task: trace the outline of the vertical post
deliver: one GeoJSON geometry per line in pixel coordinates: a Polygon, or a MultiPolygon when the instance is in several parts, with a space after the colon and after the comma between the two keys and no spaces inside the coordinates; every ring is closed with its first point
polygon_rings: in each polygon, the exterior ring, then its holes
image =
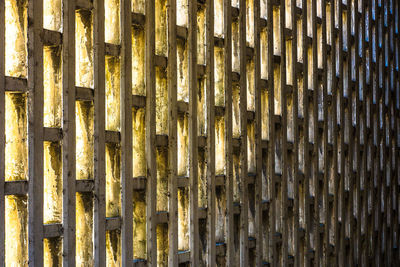
{"type": "Polygon", "coordinates": [[[94,3],[94,86],[94,181],[94,258],[95,266],[105,266],[106,258],[106,252],[105,237],[106,233],[105,226],[105,214],[106,210],[105,205],[105,122],[105,42],[104,13],[104,0],[96,0],[94,3]]]}
{"type": "Polygon", "coordinates": [[[207,0],[206,5],[206,74],[206,91],[207,121],[207,190],[207,248],[208,248],[207,255],[207,264],[211,267],[216,266],[216,206],[215,161],[215,102],[214,67],[214,0],[207,0]]]}
{"type": "Polygon", "coordinates": [[[333,185],[334,189],[333,190],[334,195],[333,206],[333,213],[334,219],[333,223],[334,245],[334,265],[339,265],[339,251],[340,247],[339,228],[339,186],[338,163],[338,131],[337,127],[338,123],[337,116],[337,104],[339,89],[338,91],[338,86],[339,82],[336,73],[336,41],[339,37],[336,33],[335,22],[336,2],[331,2],[331,8],[330,27],[329,31],[331,35],[331,66],[332,84],[331,88],[332,92],[332,136],[333,142],[332,155],[333,153],[332,161],[333,181],[334,179],[333,185]]]}
{"type": "Polygon", "coordinates": [[[273,69],[274,57],[273,50],[274,52],[273,41],[273,5],[272,1],[267,1],[267,19],[268,57],[268,64],[267,62],[268,70],[268,115],[269,113],[268,124],[269,139],[268,146],[268,170],[269,181],[272,186],[269,187],[270,206],[269,213],[269,219],[268,248],[272,266],[277,266],[277,252],[275,247],[276,245],[276,217],[275,185],[276,181],[275,172],[275,119],[274,112],[275,114],[274,101],[274,76],[273,69]]]}
{"type": "Polygon", "coordinates": [[[390,139],[390,127],[388,127],[386,117],[389,113],[388,104],[389,98],[388,96],[390,88],[388,82],[389,71],[388,66],[386,63],[388,53],[386,35],[388,32],[387,25],[385,22],[385,17],[390,13],[386,9],[389,1],[382,1],[380,9],[380,20],[382,39],[382,44],[380,61],[381,85],[381,119],[382,126],[381,145],[383,160],[381,168],[382,180],[381,187],[382,185],[384,203],[382,213],[383,213],[382,220],[381,232],[383,252],[382,259],[383,257],[383,264],[390,267],[391,255],[390,238],[384,238],[390,236],[390,231],[388,231],[388,211],[390,207],[390,203],[388,199],[389,192],[388,171],[388,165],[390,167],[390,158],[387,152],[388,150],[388,145],[387,143],[390,139]]]}
{"type": "Polygon", "coordinates": [[[340,116],[338,119],[338,125],[340,125],[339,134],[338,147],[338,151],[340,151],[340,155],[338,155],[338,161],[340,168],[338,171],[340,175],[339,178],[339,203],[341,204],[338,216],[341,218],[340,230],[339,228],[340,236],[340,251],[338,256],[339,258],[339,265],[344,265],[345,249],[345,225],[344,220],[345,214],[343,205],[345,200],[344,195],[345,168],[344,167],[344,126],[343,89],[344,84],[343,83],[343,33],[342,8],[342,4],[340,1],[336,4],[338,5],[339,20],[338,24],[339,28],[338,53],[339,62],[338,63],[339,67],[339,71],[338,92],[339,96],[338,97],[339,102],[338,109],[339,107],[340,116]]]}
{"type": "Polygon", "coordinates": [[[121,22],[121,93],[120,97],[121,109],[121,165],[121,177],[122,217],[121,235],[122,239],[122,266],[132,266],[133,260],[133,212],[132,199],[133,195],[132,172],[132,89],[132,39],[131,0],[121,0],[120,16],[121,22]]]}
{"type": "MultiPolygon", "coordinates": [[[[398,60],[394,60],[393,65],[395,78],[394,78],[395,94],[396,104],[394,104],[395,119],[394,135],[399,136],[399,106],[400,102],[399,87],[399,64],[398,60]]],[[[399,189],[397,186],[399,183],[399,154],[399,141],[398,139],[394,141],[394,153],[395,159],[394,161],[395,165],[394,184],[393,184],[395,192],[394,193],[397,202],[399,198],[399,189]]],[[[394,30],[394,44],[399,46],[399,16],[400,6],[398,2],[395,2],[393,7],[394,19],[391,21],[395,21],[394,30]]],[[[395,230],[397,234],[400,228],[398,224],[400,216],[399,214],[400,208],[398,205],[395,205],[394,217],[393,221],[395,225],[395,230]]],[[[400,250],[398,246],[396,246],[400,241],[398,234],[394,240],[396,248],[394,255],[395,264],[399,265],[400,261],[400,250]]],[[[399,57],[399,49],[395,49],[395,57],[399,57]]]]}
{"type": "Polygon", "coordinates": [[[361,217],[360,215],[362,210],[361,206],[360,193],[361,195],[360,188],[361,166],[361,160],[362,154],[360,150],[361,146],[360,141],[361,134],[360,101],[360,90],[365,90],[359,80],[360,78],[360,74],[359,45],[359,40],[362,40],[360,44],[362,45],[364,41],[363,35],[360,35],[359,28],[359,19],[358,4],[356,1],[354,4],[354,43],[351,44],[354,45],[354,63],[355,69],[351,70],[355,72],[355,81],[354,85],[352,106],[355,105],[355,109],[352,110],[356,113],[351,116],[356,118],[351,125],[353,130],[355,126],[355,131],[353,131],[354,137],[354,149],[353,162],[352,163],[355,168],[354,180],[354,187],[352,195],[354,199],[351,211],[352,216],[355,218],[351,220],[355,222],[354,241],[351,243],[355,245],[354,252],[354,264],[360,263],[361,255],[360,239],[361,231],[361,217]],[[357,207],[357,210],[354,208],[357,207]]]}
{"type": "Polygon", "coordinates": [[[313,227],[312,231],[313,235],[314,255],[314,265],[319,266],[321,254],[320,249],[320,235],[319,231],[320,227],[319,218],[319,200],[320,196],[319,183],[320,178],[318,162],[319,148],[319,132],[318,109],[319,74],[318,72],[317,33],[317,17],[316,12],[317,0],[311,0],[312,40],[310,44],[312,49],[312,72],[311,70],[312,78],[311,92],[307,87],[307,93],[308,91],[310,96],[312,93],[312,110],[310,110],[313,124],[310,130],[314,132],[308,134],[314,137],[311,155],[310,176],[312,180],[314,190],[313,195],[314,199],[313,208],[314,213],[310,215],[313,217],[311,220],[313,227]]]}
{"type": "MultiPolygon", "coordinates": [[[[392,176],[393,181],[392,185],[394,192],[395,199],[398,199],[399,194],[399,190],[397,186],[399,180],[398,161],[398,141],[395,137],[399,135],[399,129],[397,121],[399,120],[399,113],[398,109],[399,97],[399,82],[398,61],[394,60],[393,59],[392,66],[394,73],[393,81],[394,89],[393,97],[392,101],[395,100],[395,103],[393,103],[393,111],[392,116],[394,116],[395,125],[394,126],[394,140],[392,141],[395,159],[393,160],[394,164],[393,177],[392,176]]],[[[395,25],[393,25],[393,38],[392,42],[398,46],[399,44],[399,2],[392,2],[393,10],[392,21],[395,21],[395,25]]],[[[399,249],[397,245],[399,242],[399,238],[397,234],[394,239],[393,250],[394,248],[393,260],[394,260],[393,264],[398,265],[400,261],[399,254],[399,249]]],[[[392,225],[395,225],[394,229],[393,229],[396,234],[399,230],[398,220],[399,222],[399,206],[395,204],[393,214],[392,225]]],[[[394,55],[390,58],[398,57],[399,50],[394,48],[394,55]]]]}
{"type": "Polygon", "coordinates": [[[176,27],[176,11],[177,5],[176,0],[169,0],[168,17],[168,78],[168,125],[169,129],[168,134],[168,159],[169,177],[168,181],[169,185],[169,227],[168,231],[169,243],[169,266],[178,266],[178,201],[177,172],[178,168],[177,135],[177,69],[177,50],[176,27]]]}
{"type": "Polygon", "coordinates": [[[382,265],[381,247],[382,245],[380,232],[382,223],[381,204],[379,200],[382,196],[382,192],[381,165],[380,159],[381,147],[380,149],[381,142],[381,138],[380,111],[381,99],[380,84],[379,80],[380,72],[381,71],[379,62],[380,52],[381,48],[379,48],[379,27],[380,9],[376,0],[374,8],[375,12],[374,24],[375,32],[372,33],[375,35],[375,42],[372,47],[375,48],[374,71],[375,76],[374,83],[374,90],[375,88],[374,97],[374,110],[376,115],[374,119],[374,125],[376,133],[375,148],[375,159],[376,163],[374,167],[376,177],[377,181],[376,186],[377,187],[376,202],[374,206],[375,210],[374,211],[377,218],[375,228],[374,230],[377,231],[375,241],[376,239],[375,247],[376,251],[375,265],[382,265]]]}
{"type": "Polygon", "coordinates": [[[63,134],[62,151],[63,155],[62,160],[63,164],[63,226],[64,230],[63,243],[63,263],[66,267],[75,265],[75,241],[76,237],[75,224],[76,215],[75,198],[76,194],[75,185],[76,174],[75,161],[76,148],[75,139],[75,51],[75,0],[63,0],[62,4],[63,34],[63,48],[62,52],[63,72],[63,77],[62,81],[63,87],[62,101],[63,105],[63,123],[62,121],[63,134]]]}
{"type": "MultiPolygon", "coordinates": [[[[383,9],[383,1],[377,2],[376,17],[377,33],[376,31],[377,39],[377,44],[376,48],[377,56],[376,60],[377,80],[376,78],[377,86],[376,85],[377,93],[377,108],[378,138],[377,138],[379,166],[378,171],[378,196],[385,201],[386,195],[386,180],[385,173],[386,166],[385,143],[386,136],[385,129],[385,114],[384,83],[385,72],[384,63],[385,58],[384,49],[384,31],[383,18],[384,14],[383,9]]],[[[385,202],[378,206],[378,231],[379,235],[378,240],[378,249],[379,247],[378,256],[378,264],[383,265],[386,263],[384,247],[386,249],[385,239],[386,234],[382,234],[386,231],[385,226],[385,210],[386,204],[385,202]]]]}
{"type": "MultiPolygon", "coordinates": [[[[372,10],[373,6],[370,2],[368,10],[368,17],[370,18],[368,22],[368,34],[369,38],[368,51],[369,49],[368,61],[370,65],[370,72],[368,96],[369,97],[371,114],[374,114],[373,95],[373,74],[374,72],[372,66],[373,65],[372,60],[372,44],[373,46],[372,37],[372,10]]],[[[371,157],[371,161],[370,170],[368,176],[368,182],[369,192],[371,199],[372,206],[368,212],[373,219],[375,210],[374,208],[375,204],[374,183],[374,179],[373,179],[375,171],[374,172],[375,161],[374,157],[375,149],[373,139],[373,134],[369,134],[368,135],[368,142],[369,150],[371,154],[370,159],[371,157]]],[[[374,238],[375,228],[375,220],[370,220],[368,224],[368,233],[373,241],[369,245],[368,251],[375,251],[375,242],[374,238]]],[[[371,133],[373,132],[373,115],[371,115],[369,123],[369,129],[371,133]]],[[[370,256],[370,253],[367,254],[370,256]]]]}
{"type": "Polygon", "coordinates": [[[280,25],[279,29],[280,43],[280,81],[279,81],[281,90],[280,90],[278,98],[281,106],[281,123],[277,132],[281,135],[281,164],[282,174],[280,183],[282,212],[281,211],[282,229],[282,249],[281,255],[282,259],[281,264],[285,266],[288,265],[288,242],[289,238],[288,227],[288,178],[288,170],[289,166],[287,160],[287,128],[288,124],[287,117],[287,100],[286,71],[286,38],[285,31],[286,23],[285,0],[280,2],[279,12],[280,18],[279,17],[280,25]]]}
{"type": "Polygon", "coordinates": [[[360,255],[359,262],[364,265],[368,262],[367,258],[368,252],[368,242],[365,236],[368,236],[368,230],[369,224],[367,219],[368,217],[368,210],[369,174],[368,176],[367,158],[369,139],[367,133],[368,118],[367,111],[368,91],[366,78],[367,66],[366,49],[368,49],[368,45],[366,41],[367,30],[366,25],[366,1],[363,0],[361,6],[362,6],[361,23],[361,29],[360,38],[362,38],[361,49],[361,60],[362,72],[361,81],[362,95],[361,112],[362,116],[361,121],[364,126],[360,131],[360,141],[363,135],[363,143],[360,144],[362,149],[361,164],[360,170],[361,174],[359,184],[361,199],[360,205],[361,209],[358,219],[359,224],[360,222],[359,243],[360,255]]]}
{"type": "Polygon", "coordinates": [[[309,44],[307,32],[307,0],[303,0],[302,5],[302,22],[303,64],[303,103],[302,103],[304,111],[303,112],[303,123],[302,127],[304,144],[303,142],[304,164],[304,178],[303,187],[304,191],[303,195],[304,201],[304,211],[305,229],[303,253],[305,256],[305,266],[310,266],[310,251],[311,247],[310,226],[311,222],[310,213],[310,194],[309,190],[310,186],[310,167],[309,138],[309,124],[308,120],[309,116],[309,104],[308,81],[308,50],[309,44]]]}
{"type": "Polygon", "coordinates": [[[197,75],[197,2],[189,0],[188,13],[189,17],[188,40],[188,45],[189,53],[188,57],[189,81],[189,170],[190,176],[189,180],[190,194],[190,224],[189,228],[190,234],[190,254],[191,264],[194,266],[198,266],[199,262],[199,237],[198,206],[198,139],[197,135],[198,131],[197,126],[197,106],[198,102],[197,75]]]}
{"type": "Polygon", "coordinates": [[[147,178],[146,195],[147,206],[146,208],[147,218],[147,248],[148,266],[157,266],[157,255],[156,216],[156,193],[157,182],[155,140],[156,130],[156,120],[155,115],[156,111],[155,107],[156,105],[156,76],[155,67],[154,63],[155,51],[155,0],[149,0],[145,2],[146,7],[145,9],[146,15],[145,34],[146,38],[145,45],[146,78],[145,76],[146,86],[146,146],[147,178]]]}
{"type": "Polygon", "coordinates": [[[240,184],[239,189],[241,213],[240,214],[240,266],[248,266],[248,205],[248,195],[247,152],[247,92],[246,69],[246,0],[239,0],[239,26],[240,68],[240,79],[239,83],[240,89],[240,159],[240,184]]]}
{"type": "Polygon", "coordinates": [[[5,266],[5,198],[4,194],[5,174],[5,1],[1,1],[0,4],[0,266],[5,266]]]}
{"type": "Polygon", "coordinates": [[[29,251],[29,266],[43,266],[43,46],[41,38],[41,33],[43,29],[43,0],[28,2],[28,37],[28,139],[29,155],[28,164],[29,168],[28,205],[28,212],[29,216],[28,221],[29,251]]]}
{"type": "Polygon", "coordinates": [[[321,49],[322,55],[318,55],[322,57],[322,71],[323,69],[322,78],[322,96],[323,118],[323,126],[322,145],[324,153],[323,156],[323,164],[324,168],[323,173],[323,185],[322,194],[323,198],[322,200],[324,211],[323,219],[324,223],[324,233],[322,243],[322,265],[329,265],[329,253],[330,221],[329,184],[329,167],[332,161],[331,160],[330,151],[328,151],[328,129],[329,125],[328,120],[328,108],[330,104],[327,100],[327,79],[328,75],[327,70],[327,51],[326,47],[327,41],[327,31],[330,29],[327,29],[326,6],[326,0],[321,0],[321,10],[322,22],[321,39],[322,45],[321,49]]]}
{"type": "Polygon", "coordinates": [[[262,219],[262,211],[263,213],[262,204],[262,119],[261,115],[262,109],[260,79],[261,81],[261,60],[259,60],[261,56],[260,51],[260,0],[254,0],[253,4],[254,6],[254,56],[254,74],[255,106],[255,143],[256,167],[255,190],[255,236],[256,240],[255,257],[256,257],[255,262],[258,267],[262,266],[263,260],[263,241],[262,236],[263,232],[262,228],[263,224],[262,219]]]}
{"type": "Polygon", "coordinates": [[[345,231],[345,237],[349,240],[350,244],[349,250],[345,251],[348,253],[348,258],[346,258],[347,264],[351,265],[354,264],[354,225],[353,214],[352,210],[353,206],[353,192],[354,188],[353,181],[354,177],[353,170],[353,149],[354,143],[352,121],[352,102],[353,88],[351,70],[352,72],[351,59],[351,48],[352,44],[351,37],[351,6],[349,2],[346,6],[347,17],[346,28],[346,34],[347,50],[345,54],[347,66],[347,74],[344,73],[343,77],[344,87],[344,107],[343,111],[344,115],[344,126],[343,124],[345,143],[345,167],[347,163],[349,168],[345,169],[344,175],[345,181],[345,187],[348,181],[348,188],[345,188],[346,193],[345,204],[344,206],[345,218],[344,222],[351,231],[347,234],[345,231]]]}
{"type": "Polygon", "coordinates": [[[224,79],[225,101],[225,150],[226,172],[226,182],[225,186],[226,196],[226,222],[227,228],[226,233],[227,255],[227,259],[226,261],[228,266],[234,266],[234,229],[233,206],[233,147],[232,104],[233,100],[232,91],[232,19],[231,0],[223,0],[224,24],[224,79]]]}
{"type": "MultiPolygon", "coordinates": [[[[381,214],[380,213],[379,197],[381,193],[380,188],[380,173],[379,150],[380,137],[379,130],[380,125],[379,124],[379,94],[378,90],[379,84],[379,66],[377,60],[379,58],[378,51],[378,40],[377,36],[378,32],[377,24],[377,17],[379,17],[378,7],[377,0],[373,4],[372,8],[374,11],[375,15],[371,16],[373,27],[376,31],[372,31],[371,39],[372,45],[372,49],[375,50],[375,55],[372,55],[372,60],[371,60],[373,68],[372,82],[373,114],[375,115],[372,119],[372,127],[374,132],[373,141],[373,153],[374,157],[373,174],[374,180],[376,179],[377,182],[374,181],[373,186],[373,191],[377,193],[374,194],[373,203],[373,210],[374,218],[381,214]]],[[[380,254],[379,252],[380,244],[379,240],[380,218],[377,218],[374,222],[373,227],[374,227],[372,232],[373,236],[373,245],[374,251],[378,251],[374,260],[375,265],[380,265],[380,254]]]]}
{"type": "Polygon", "coordinates": [[[291,7],[292,33],[292,49],[291,54],[293,67],[292,68],[292,83],[293,115],[292,117],[293,121],[293,149],[292,153],[293,183],[293,198],[294,202],[293,207],[293,226],[294,258],[294,266],[299,267],[301,263],[300,260],[300,238],[298,230],[300,226],[299,219],[300,208],[299,175],[299,129],[298,120],[299,116],[298,111],[299,106],[298,95],[298,81],[299,71],[297,67],[298,58],[297,51],[298,40],[297,39],[297,14],[295,10],[296,8],[296,0],[290,0],[291,7]]]}

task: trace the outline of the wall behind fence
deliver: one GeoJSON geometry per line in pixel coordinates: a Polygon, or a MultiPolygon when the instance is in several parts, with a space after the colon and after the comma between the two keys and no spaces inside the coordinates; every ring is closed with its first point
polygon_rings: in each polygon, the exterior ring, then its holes
{"type": "Polygon", "coordinates": [[[400,216],[400,153],[399,2],[395,0],[32,0],[2,0],[0,4],[0,266],[223,266],[396,266],[400,264],[399,236],[400,216]]]}

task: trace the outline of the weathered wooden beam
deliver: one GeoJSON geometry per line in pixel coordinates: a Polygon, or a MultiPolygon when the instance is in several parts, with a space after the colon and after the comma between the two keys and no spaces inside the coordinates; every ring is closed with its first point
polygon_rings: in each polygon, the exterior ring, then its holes
{"type": "Polygon", "coordinates": [[[5,0],[0,3],[0,266],[5,266],[5,223],[6,219],[5,206],[5,132],[6,128],[5,115],[5,93],[6,89],[5,64],[6,57],[5,56],[6,51],[5,50],[6,39],[5,30],[6,25],[5,20],[5,0]]]}
{"type": "Polygon", "coordinates": [[[105,123],[106,119],[105,108],[106,103],[105,90],[105,49],[104,0],[94,1],[93,27],[94,59],[94,115],[94,196],[95,194],[94,203],[93,230],[94,234],[94,265],[101,267],[106,265],[106,208],[105,203],[106,199],[105,164],[105,123]]]}
{"type": "Polygon", "coordinates": [[[25,93],[28,91],[27,80],[26,78],[13,77],[5,76],[5,91],[10,92],[16,92],[25,93]]]}
{"type": "Polygon", "coordinates": [[[76,9],[80,9],[91,10],[93,9],[93,5],[92,1],[88,0],[76,0],[76,9]]]}
{"type": "Polygon", "coordinates": [[[45,29],[43,29],[42,35],[42,39],[43,45],[48,46],[58,46],[62,44],[63,42],[63,37],[61,32],[45,29]]]}
{"type": "Polygon", "coordinates": [[[51,238],[63,236],[64,229],[62,224],[54,223],[56,224],[47,224],[43,225],[43,234],[44,238],[51,238]]]}
{"type": "Polygon", "coordinates": [[[177,38],[180,37],[186,40],[188,33],[187,28],[179,26],[176,26],[177,15],[177,4],[176,0],[170,0],[169,4],[171,8],[168,9],[168,44],[169,48],[168,53],[168,171],[169,173],[168,178],[169,207],[169,214],[168,235],[169,249],[168,266],[176,266],[179,264],[178,245],[178,189],[180,180],[177,175],[178,171],[178,111],[183,108],[183,112],[188,112],[187,103],[177,102],[178,93],[177,82],[177,38]]]}
{"type": "Polygon", "coordinates": [[[177,255],[178,255],[178,260],[179,264],[190,262],[190,251],[186,251],[188,250],[184,251],[179,251],[177,255]]]}
{"type": "Polygon", "coordinates": [[[132,24],[140,26],[144,26],[145,24],[145,16],[144,14],[136,13],[132,13],[132,24]]]}
{"type": "Polygon", "coordinates": [[[43,184],[43,109],[44,102],[43,97],[43,44],[41,36],[43,29],[43,1],[28,1],[28,19],[30,22],[28,25],[28,97],[28,143],[29,150],[28,157],[29,175],[28,198],[28,210],[29,262],[29,266],[43,266],[43,197],[44,193],[43,184]]]}
{"type": "Polygon", "coordinates": [[[63,140],[63,129],[59,128],[54,128],[44,127],[43,130],[43,140],[45,141],[54,142],[58,142],[62,140],[63,140]]]}
{"type": "Polygon", "coordinates": [[[146,190],[146,179],[147,181],[146,177],[134,177],[132,182],[133,186],[133,190],[146,190]]]}
{"type": "Polygon", "coordinates": [[[117,144],[121,142],[121,133],[116,131],[110,131],[106,130],[105,133],[105,142],[108,143],[112,143],[117,144]]]}
{"type": "MultiPolygon", "coordinates": [[[[234,218],[233,195],[233,189],[234,185],[233,174],[233,127],[232,123],[233,117],[232,105],[233,101],[232,90],[231,90],[233,81],[237,81],[238,80],[232,71],[232,12],[233,14],[231,0],[223,0],[223,4],[224,16],[223,21],[225,37],[224,48],[224,83],[225,105],[225,113],[224,117],[225,125],[225,147],[226,181],[225,185],[226,199],[226,213],[225,221],[227,229],[226,230],[226,265],[231,266],[235,265],[234,258],[234,218]]],[[[216,46],[215,41],[214,44],[216,46]]]]}
{"type": "Polygon", "coordinates": [[[88,193],[93,191],[94,189],[94,180],[90,179],[87,179],[83,180],[76,180],[75,184],[76,192],[84,192],[88,193]]]}
{"type": "MultiPolygon", "coordinates": [[[[246,0],[240,0],[239,3],[239,51],[240,73],[240,78],[239,82],[240,90],[239,110],[240,122],[240,141],[241,145],[239,149],[240,170],[239,175],[239,182],[241,186],[239,188],[239,197],[242,210],[246,211],[249,207],[248,177],[247,172],[248,168],[247,149],[248,140],[247,139],[247,99],[247,60],[246,56],[247,52],[246,43],[246,35],[247,31],[246,26],[246,0]]],[[[247,212],[243,212],[240,214],[239,229],[239,234],[240,266],[244,267],[249,265],[248,238],[249,217],[247,212]]]]}
{"type": "Polygon", "coordinates": [[[121,228],[121,223],[122,225],[121,218],[119,217],[108,217],[106,218],[105,227],[107,231],[120,230],[121,228]]]}
{"type": "Polygon", "coordinates": [[[155,115],[156,111],[156,84],[155,77],[156,73],[155,68],[156,64],[155,47],[155,0],[145,1],[145,10],[146,14],[145,23],[145,43],[146,47],[145,51],[146,73],[145,79],[146,85],[146,116],[145,120],[146,132],[146,157],[147,171],[146,200],[146,213],[147,253],[147,260],[148,266],[157,266],[157,244],[156,227],[157,223],[156,208],[157,183],[156,160],[156,153],[155,149],[156,141],[156,119],[155,115]]]}
{"type": "Polygon", "coordinates": [[[4,183],[4,194],[7,195],[26,195],[28,192],[28,181],[8,181],[4,183]]]}
{"type": "Polygon", "coordinates": [[[85,101],[93,101],[94,97],[94,90],[91,88],[79,87],[75,87],[76,93],[75,91],[76,100],[85,101]]]}
{"type": "Polygon", "coordinates": [[[199,235],[198,206],[198,181],[199,177],[198,172],[198,128],[197,113],[198,99],[197,76],[197,2],[193,1],[189,1],[188,4],[188,76],[189,82],[188,86],[189,96],[189,120],[188,124],[189,138],[189,178],[189,208],[191,211],[189,217],[191,222],[189,225],[189,237],[190,259],[193,266],[199,266],[199,248],[200,244],[199,235]]]}
{"type": "Polygon", "coordinates": [[[135,180],[132,177],[133,170],[132,149],[133,144],[132,115],[132,29],[132,11],[131,13],[132,4],[132,0],[121,0],[120,18],[121,30],[121,64],[121,93],[120,97],[121,109],[121,173],[122,219],[121,231],[122,245],[122,260],[121,262],[123,266],[132,266],[133,252],[133,185],[135,180]]]}
{"type": "Polygon", "coordinates": [[[105,43],[105,55],[117,57],[120,55],[121,47],[121,45],[118,45],[109,43],[105,43]]]}
{"type": "Polygon", "coordinates": [[[132,103],[133,107],[140,108],[144,108],[146,105],[146,97],[144,96],[132,95],[132,103]]]}

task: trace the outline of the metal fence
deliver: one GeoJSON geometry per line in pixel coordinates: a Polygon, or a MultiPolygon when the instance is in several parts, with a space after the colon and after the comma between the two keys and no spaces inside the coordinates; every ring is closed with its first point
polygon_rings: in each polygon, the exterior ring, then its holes
{"type": "Polygon", "coordinates": [[[400,264],[399,238],[400,139],[399,18],[400,4],[394,0],[92,0],[1,0],[0,5],[0,266],[146,266],[289,266],[396,266],[400,264]]]}

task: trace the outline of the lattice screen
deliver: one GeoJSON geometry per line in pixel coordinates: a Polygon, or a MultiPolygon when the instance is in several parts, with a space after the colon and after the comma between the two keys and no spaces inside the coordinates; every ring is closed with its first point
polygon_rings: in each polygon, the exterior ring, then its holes
{"type": "Polygon", "coordinates": [[[399,242],[400,156],[399,2],[394,0],[196,0],[77,0],[0,0],[0,266],[145,266],[240,266],[368,266],[395,266],[400,264],[399,242]]]}

